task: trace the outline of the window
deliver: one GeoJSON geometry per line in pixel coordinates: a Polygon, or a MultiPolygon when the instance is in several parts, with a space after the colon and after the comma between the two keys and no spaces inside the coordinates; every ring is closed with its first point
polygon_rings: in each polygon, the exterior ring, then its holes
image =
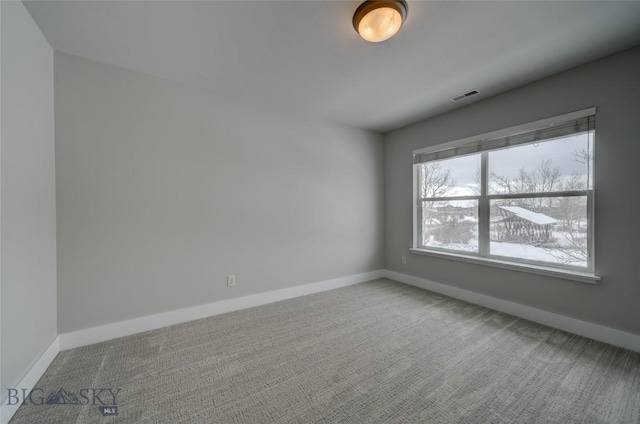
{"type": "Polygon", "coordinates": [[[471,259],[570,272],[593,272],[593,151],[595,128],[595,108],[493,133],[414,151],[414,176],[416,204],[414,222],[414,250],[471,259]]]}

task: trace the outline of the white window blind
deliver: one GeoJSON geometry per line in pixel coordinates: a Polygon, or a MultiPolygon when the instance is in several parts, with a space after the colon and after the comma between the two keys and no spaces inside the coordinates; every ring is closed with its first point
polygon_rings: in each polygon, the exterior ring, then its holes
{"type": "Polygon", "coordinates": [[[584,117],[546,126],[546,127],[528,131],[490,139],[483,139],[467,143],[460,146],[445,148],[441,150],[436,149],[425,152],[414,154],[414,164],[416,164],[458,156],[468,155],[485,151],[494,150],[543,141],[547,141],[553,139],[586,132],[590,131],[595,129],[595,115],[584,117]]]}

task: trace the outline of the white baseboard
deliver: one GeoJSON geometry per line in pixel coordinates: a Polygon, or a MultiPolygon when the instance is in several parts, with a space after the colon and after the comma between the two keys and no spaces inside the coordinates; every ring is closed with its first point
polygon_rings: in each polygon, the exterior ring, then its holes
{"type": "MultiPolygon", "coordinates": [[[[59,338],[57,336],[18,384],[15,388],[19,390],[21,394],[24,388],[28,394],[33,389],[46,370],[50,365],[60,350],[59,338]]],[[[0,415],[0,424],[7,424],[11,419],[20,406],[20,402],[14,405],[8,405],[9,399],[7,399],[2,405],[0,415]]]]}
{"type": "Polygon", "coordinates": [[[634,351],[640,352],[640,335],[634,334],[565,316],[535,308],[454,287],[413,276],[392,271],[384,270],[384,276],[389,279],[438,293],[532,321],[565,331],[582,336],[634,351]]]}
{"type": "Polygon", "coordinates": [[[369,272],[282,289],[195,306],[104,325],[61,334],[59,335],[60,343],[60,350],[66,350],[169,326],[221,314],[271,303],[278,301],[330,290],[380,278],[385,274],[383,269],[369,272]]]}

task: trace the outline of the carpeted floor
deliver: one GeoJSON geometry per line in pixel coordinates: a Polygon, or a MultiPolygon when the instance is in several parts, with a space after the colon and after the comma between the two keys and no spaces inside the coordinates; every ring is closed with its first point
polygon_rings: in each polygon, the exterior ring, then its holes
{"type": "MultiPolygon", "coordinates": [[[[376,281],[204,319],[60,353],[37,385],[55,402],[67,404],[21,406],[10,424],[63,423],[515,423],[640,423],[640,354],[617,348],[477,306],[387,280],[376,281]],[[121,389],[116,396],[118,416],[103,417],[97,405],[68,404],[93,400],[92,388],[121,389]]],[[[103,391],[94,403],[113,403],[111,393],[103,391]]]]}

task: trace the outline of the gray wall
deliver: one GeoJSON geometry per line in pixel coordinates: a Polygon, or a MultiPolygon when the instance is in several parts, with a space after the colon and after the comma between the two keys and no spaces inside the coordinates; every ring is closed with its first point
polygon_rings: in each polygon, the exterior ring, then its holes
{"type": "Polygon", "coordinates": [[[139,73],[55,53],[55,88],[58,225],[59,332],[65,332],[205,303],[380,269],[383,264],[383,219],[382,136],[375,133],[276,111],[250,107],[218,99],[139,73]],[[226,288],[226,274],[237,275],[237,287],[226,288]]]}
{"type": "Polygon", "coordinates": [[[636,48],[542,80],[468,106],[409,126],[385,135],[385,250],[386,268],[392,270],[622,330],[640,334],[640,223],[638,216],[640,208],[640,165],[640,48],[636,48]],[[409,249],[412,243],[412,149],[454,140],[582,109],[597,106],[595,153],[595,255],[596,272],[604,278],[597,285],[593,285],[449,260],[410,254],[409,249]],[[402,255],[407,256],[407,265],[400,264],[402,255]]]}
{"type": "Polygon", "coordinates": [[[2,114],[1,137],[1,320],[1,381],[2,399],[6,398],[6,388],[15,386],[56,337],[56,221],[55,208],[53,54],[52,50],[21,2],[1,2],[1,108],[2,114]]]}

